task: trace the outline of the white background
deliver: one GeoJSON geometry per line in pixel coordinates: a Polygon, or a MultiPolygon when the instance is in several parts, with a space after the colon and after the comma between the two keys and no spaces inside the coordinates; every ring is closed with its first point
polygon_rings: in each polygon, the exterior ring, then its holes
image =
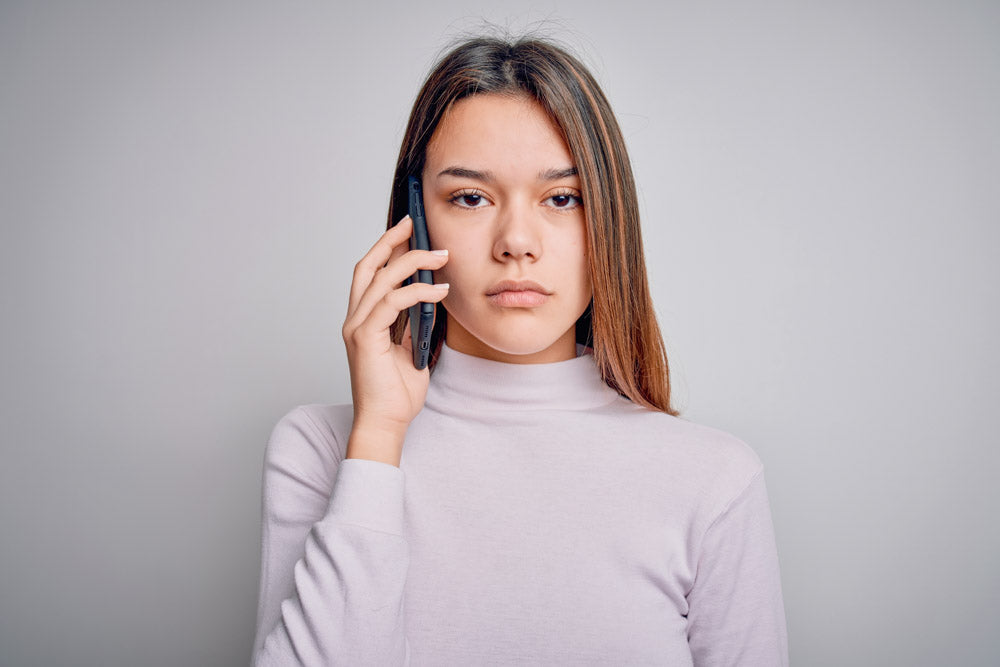
{"type": "Polygon", "coordinates": [[[248,661],[254,627],[259,559],[260,474],[264,445],[276,420],[297,404],[347,402],[351,393],[340,332],[352,267],[384,226],[393,165],[410,105],[429,66],[451,40],[489,20],[517,31],[541,21],[543,33],[570,42],[592,68],[620,117],[639,184],[649,269],[683,417],[730,431],[747,441],[765,461],[782,566],[792,660],[795,665],[994,665],[1000,663],[998,475],[1000,224],[1000,4],[968,1],[854,2],[554,2],[286,3],[120,2],[0,3],[0,437],[0,663],[7,665],[241,665],[248,661]]]}

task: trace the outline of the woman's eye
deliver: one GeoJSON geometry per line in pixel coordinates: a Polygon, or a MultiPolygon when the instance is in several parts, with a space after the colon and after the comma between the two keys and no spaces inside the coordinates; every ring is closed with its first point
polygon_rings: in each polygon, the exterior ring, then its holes
{"type": "MultiPolygon", "coordinates": [[[[481,193],[473,191],[465,191],[456,193],[449,198],[449,202],[461,208],[469,209],[484,208],[490,205],[490,201],[481,193]]],[[[545,199],[545,205],[551,208],[562,210],[567,210],[575,208],[582,205],[582,200],[578,195],[567,193],[560,193],[552,196],[545,199]]]]}
{"type": "Polygon", "coordinates": [[[483,195],[475,192],[459,192],[452,196],[449,201],[454,204],[462,208],[482,208],[481,204],[483,204],[487,201],[483,195]]]}
{"type": "Polygon", "coordinates": [[[571,209],[583,204],[579,196],[568,194],[558,194],[550,197],[545,201],[552,202],[549,207],[560,209],[571,209]]]}

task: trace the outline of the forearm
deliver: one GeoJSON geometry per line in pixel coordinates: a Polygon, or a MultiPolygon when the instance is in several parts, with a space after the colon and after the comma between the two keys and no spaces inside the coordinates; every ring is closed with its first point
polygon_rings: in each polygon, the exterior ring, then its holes
{"type": "Polygon", "coordinates": [[[341,463],[325,517],[308,528],[300,554],[289,549],[303,529],[274,516],[265,521],[265,562],[262,566],[275,575],[262,585],[261,610],[254,659],[256,665],[402,665],[406,654],[404,594],[409,562],[409,547],[403,536],[403,471],[374,461],[349,460],[341,463]],[[293,558],[297,559],[289,577],[286,563],[293,558]]]}

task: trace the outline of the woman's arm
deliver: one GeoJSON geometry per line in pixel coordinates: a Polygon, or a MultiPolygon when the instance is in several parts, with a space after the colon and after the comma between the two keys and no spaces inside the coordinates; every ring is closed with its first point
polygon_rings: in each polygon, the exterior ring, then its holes
{"type": "Polygon", "coordinates": [[[279,422],[268,446],[264,477],[261,587],[254,655],[255,665],[404,665],[407,661],[403,597],[409,561],[408,546],[403,536],[403,472],[393,465],[362,459],[338,460],[337,447],[329,444],[304,408],[297,408],[279,422]]]}
{"type": "Polygon", "coordinates": [[[711,524],[703,537],[694,585],[688,595],[688,639],[696,667],[746,666],[759,667],[782,667],[788,664],[786,627],[774,533],[763,473],[759,471],[711,524]]]}
{"type": "Polygon", "coordinates": [[[269,444],[264,477],[261,597],[253,662],[259,665],[400,665],[408,660],[403,604],[409,554],[403,534],[403,472],[399,468],[406,429],[425,401],[430,371],[414,368],[408,335],[401,346],[392,342],[389,329],[400,313],[420,301],[437,303],[448,293],[447,285],[401,284],[419,269],[439,270],[447,261],[447,253],[408,249],[412,222],[407,217],[385,232],[355,267],[343,333],[351,376],[353,412],[346,448],[331,445],[302,408],[291,413],[277,426],[269,444]]]}

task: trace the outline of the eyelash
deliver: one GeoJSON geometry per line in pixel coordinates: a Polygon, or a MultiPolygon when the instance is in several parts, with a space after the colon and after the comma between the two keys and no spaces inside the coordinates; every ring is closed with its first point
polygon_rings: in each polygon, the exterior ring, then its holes
{"type": "MultiPolygon", "coordinates": [[[[476,196],[486,200],[486,196],[480,191],[475,189],[466,189],[455,193],[449,197],[448,202],[459,208],[472,211],[481,206],[465,206],[456,202],[465,197],[476,196]]],[[[582,197],[571,191],[562,191],[549,196],[546,200],[558,197],[568,197],[576,201],[576,206],[564,207],[552,206],[553,209],[562,212],[572,210],[583,205],[582,197]]]]}

